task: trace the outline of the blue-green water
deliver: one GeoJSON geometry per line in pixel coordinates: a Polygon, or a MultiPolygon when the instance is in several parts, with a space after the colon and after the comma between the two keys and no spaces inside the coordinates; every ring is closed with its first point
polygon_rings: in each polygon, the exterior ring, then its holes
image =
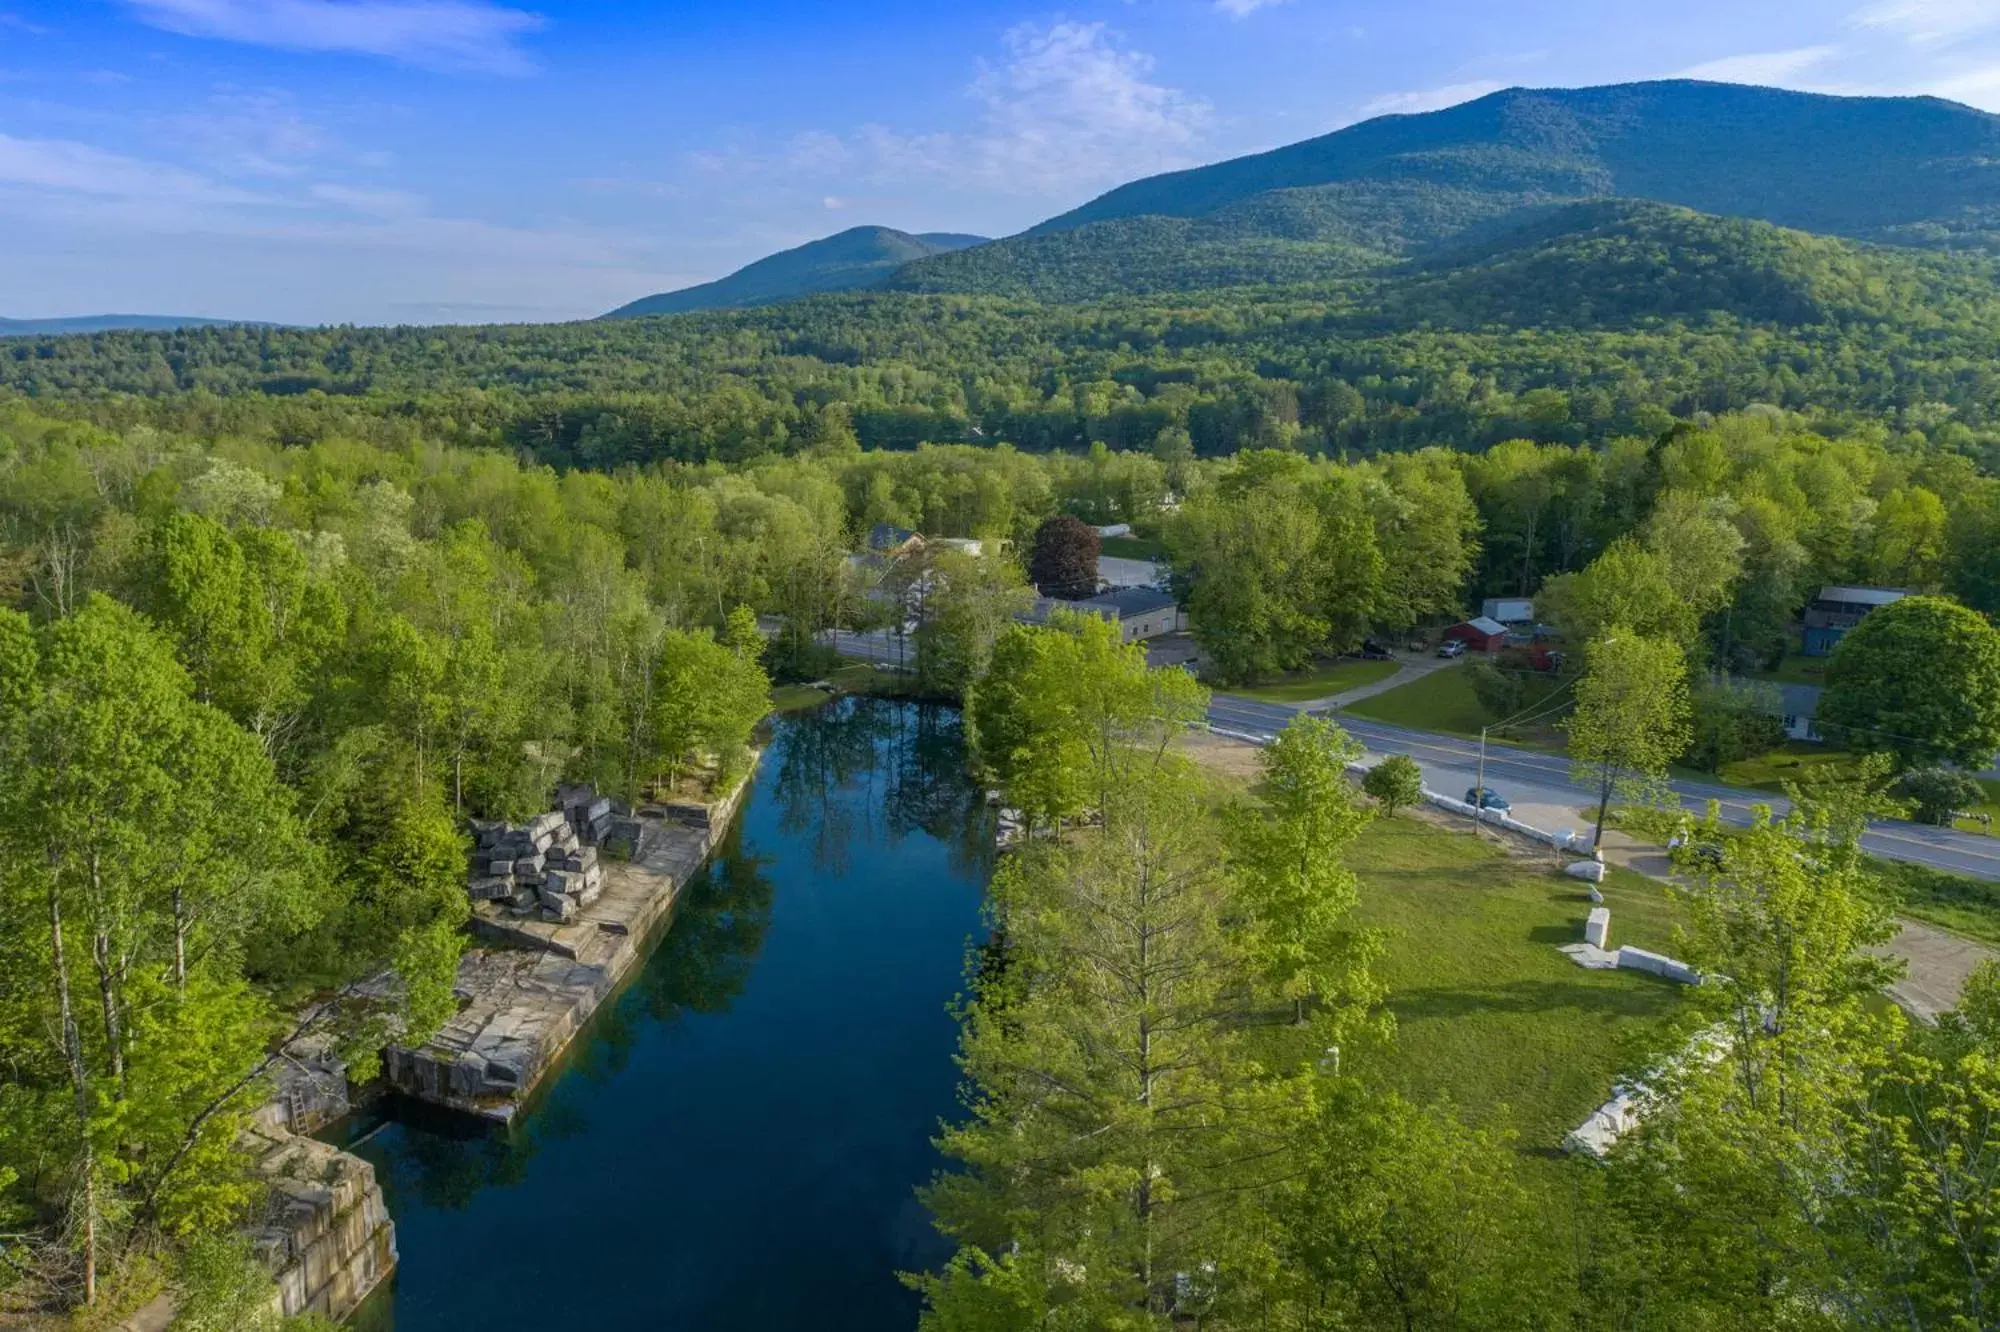
{"type": "Polygon", "coordinates": [[[347,1125],[382,1176],[402,1258],[393,1289],[364,1311],[369,1331],[609,1329],[863,1329],[874,1332],[913,1327],[917,1304],[894,1273],[938,1262],[941,1246],[911,1191],[941,1165],[929,1139],[955,1108],[954,1025],[946,1007],[961,985],[966,946],[976,933],[992,835],[979,794],[966,780],[959,718],[952,711],[862,698],[779,719],[752,794],[725,846],[681,899],[672,925],[641,974],[580,1036],[570,1061],[508,1137],[399,1103],[383,1108],[390,1122],[347,1125]]]}

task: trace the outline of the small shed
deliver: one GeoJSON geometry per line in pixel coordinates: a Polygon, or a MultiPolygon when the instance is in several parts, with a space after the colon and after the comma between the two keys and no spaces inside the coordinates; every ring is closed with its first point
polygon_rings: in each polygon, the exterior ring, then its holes
{"type": "Polygon", "coordinates": [[[1507,643],[1508,630],[1504,624],[1482,615],[1452,626],[1444,631],[1444,637],[1465,643],[1468,649],[1490,653],[1500,651],[1507,643]]]}

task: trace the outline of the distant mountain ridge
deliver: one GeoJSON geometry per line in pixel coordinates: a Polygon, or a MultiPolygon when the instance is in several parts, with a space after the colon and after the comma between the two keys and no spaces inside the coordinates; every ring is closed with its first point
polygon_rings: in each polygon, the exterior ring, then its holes
{"type": "Polygon", "coordinates": [[[703,310],[739,308],[774,303],[802,296],[872,286],[912,261],[985,243],[985,237],[947,233],[912,234],[885,227],[863,225],[758,260],[717,281],[641,298],[606,314],[603,318],[622,318],[703,310]]]}
{"type": "Polygon", "coordinates": [[[1065,230],[1113,218],[1147,215],[1199,217],[1270,191],[1333,186],[1384,188],[1415,183],[1481,195],[1644,198],[1723,215],[1754,217],[1794,228],[1866,239],[1909,241],[1911,228],[1927,224],[1981,235],[2000,228],[2000,116],[1937,98],[1832,96],[1734,84],[1670,80],[1574,89],[1508,89],[1440,111],[1377,118],[1277,150],[1132,182],[1033,228],[1030,235],[1065,230]]]}
{"type": "Polygon", "coordinates": [[[255,321],[182,316],[128,314],[106,314],[40,319],[20,319],[0,318],[0,337],[84,334],[112,331],[170,331],[187,328],[237,326],[276,327],[272,324],[255,321]]]}
{"type": "Polygon", "coordinates": [[[1840,97],[1683,80],[1568,90],[1511,89],[1441,111],[1379,118],[1269,152],[1132,182],[1016,236],[962,252],[914,261],[884,283],[904,290],[981,293],[1073,302],[1122,294],[1326,281],[1506,235],[1567,205],[1610,199],[1647,201],[1821,234],[1899,246],[2000,252],[2000,117],[1936,98],[1840,97]]]}

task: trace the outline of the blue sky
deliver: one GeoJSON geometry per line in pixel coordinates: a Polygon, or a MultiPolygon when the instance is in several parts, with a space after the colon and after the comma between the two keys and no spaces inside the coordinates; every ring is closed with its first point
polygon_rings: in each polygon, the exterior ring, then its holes
{"type": "Polygon", "coordinates": [[[1057,9],[999,0],[876,0],[871,4],[613,3],[608,0],[0,0],[0,316],[156,311],[311,323],[473,321],[585,317],[646,293],[712,278],[762,254],[860,223],[1005,235],[1136,176],[1296,141],[1381,112],[1431,109],[1507,85],[1573,85],[1688,74],[1837,92],[1936,93],[2000,112],[2000,0],[1101,0],[1057,9]]]}

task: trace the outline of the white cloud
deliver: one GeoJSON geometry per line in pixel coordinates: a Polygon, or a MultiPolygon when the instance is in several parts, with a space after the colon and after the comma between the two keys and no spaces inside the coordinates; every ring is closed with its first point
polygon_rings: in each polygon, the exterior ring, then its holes
{"type": "Polygon", "coordinates": [[[481,0],[125,0],[144,22],[177,33],[301,51],[340,52],[380,56],[430,68],[515,74],[532,68],[517,44],[522,36],[544,25],[541,16],[481,0]]]}
{"type": "Polygon", "coordinates": [[[1371,99],[1360,107],[1360,114],[1365,118],[1389,114],[1411,114],[1439,110],[1478,98],[1500,90],[1506,85],[1493,80],[1476,80],[1425,90],[1414,90],[1384,94],[1371,99]]]}
{"type": "Polygon", "coordinates": [[[1919,45],[1952,42],[2000,28],[2000,5],[1991,0],[1878,0],[1851,16],[1851,22],[1860,27],[1887,30],[1919,45]]]}
{"type": "Polygon", "coordinates": [[[154,124],[160,138],[181,152],[190,154],[224,174],[280,178],[303,175],[308,161],[324,153],[330,146],[329,134],[294,109],[289,98],[280,93],[225,90],[209,97],[206,109],[164,116],[154,124]]]}
{"type": "Polygon", "coordinates": [[[1924,91],[1932,95],[1958,101],[1990,110],[2000,110],[2000,61],[1982,66],[1971,66],[1946,75],[1927,86],[1924,91]]]}
{"type": "Polygon", "coordinates": [[[1214,8],[1235,18],[1244,18],[1260,10],[1288,2],[1288,0],[1214,0],[1214,8]]]}
{"type": "Polygon", "coordinates": [[[422,216],[426,211],[425,201],[419,197],[402,191],[347,186],[333,183],[316,183],[308,191],[310,197],[354,214],[385,220],[393,220],[422,216]]]}
{"type": "Polygon", "coordinates": [[[1057,196],[1191,164],[1212,120],[1208,102],[1153,80],[1151,57],[1124,47],[1102,23],[1059,22],[1049,26],[1021,25],[1003,38],[1007,60],[982,66],[964,91],[977,108],[970,128],[952,131],[916,131],[872,123],[841,134],[820,129],[799,133],[778,147],[741,142],[688,153],[685,160],[704,175],[763,180],[779,174],[894,187],[925,179],[1019,196],[1057,196]]]}
{"type": "Polygon", "coordinates": [[[87,144],[66,140],[21,138],[0,134],[0,185],[71,196],[168,204],[179,206],[249,204],[263,202],[259,196],[217,184],[191,171],[99,150],[87,144]]]}
{"type": "Polygon", "coordinates": [[[982,106],[983,127],[971,145],[975,173],[997,183],[1012,178],[1038,178],[1051,184],[1094,181],[1108,174],[1127,175],[1183,160],[1207,130],[1212,115],[1207,102],[1149,80],[1151,57],[1117,46],[1101,24],[1065,22],[1042,31],[1024,24],[1007,34],[1008,64],[983,71],[968,91],[982,106]]]}
{"type": "Polygon", "coordinates": [[[1838,48],[1829,44],[1782,51],[1740,54],[1708,61],[1680,71],[1676,77],[1724,82],[1764,85],[1786,84],[1807,70],[1824,64],[1838,53],[1838,48]]]}
{"type": "MultiPolygon", "coordinates": [[[[982,68],[966,90],[979,109],[975,126],[967,132],[910,133],[878,125],[864,127],[843,144],[865,176],[877,180],[929,175],[1002,191],[1053,195],[1187,164],[1209,126],[1212,112],[1207,102],[1151,80],[1152,58],[1122,46],[1102,23],[1058,22],[1046,28],[1023,24],[1005,34],[1006,62],[982,68]]],[[[841,159],[820,136],[809,136],[811,152],[832,165],[841,159]]]]}

